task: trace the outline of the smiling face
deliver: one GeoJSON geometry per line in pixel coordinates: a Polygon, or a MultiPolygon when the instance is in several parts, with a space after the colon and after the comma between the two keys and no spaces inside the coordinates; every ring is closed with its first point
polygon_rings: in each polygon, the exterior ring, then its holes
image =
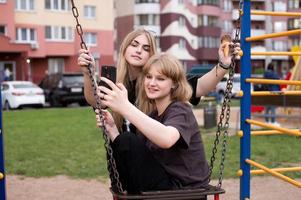
{"type": "Polygon", "coordinates": [[[158,63],[155,63],[151,65],[149,70],[147,74],[145,75],[144,80],[144,86],[145,92],[148,98],[152,100],[159,101],[170,102],[171,100],[171,89],[175,87],[173,82],[172,79],[166,76],[160,72],[160,66],[158,66],[158,63]]]}
{"type": "Polygon", "coordinates": [[[150,56],[150,45],[148,39],[145,34],[142,34],[133,39],[126,49],[125,54],[125,58],[129,65],[133,67],[143,67],[149,58],[150,56]]]}

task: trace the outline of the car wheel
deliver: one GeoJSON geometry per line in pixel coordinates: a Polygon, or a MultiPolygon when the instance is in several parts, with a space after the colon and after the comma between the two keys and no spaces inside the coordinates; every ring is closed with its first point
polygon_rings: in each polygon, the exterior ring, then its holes
{"type": "Polygon", "coordinates": [[[81,106],[87,106],[87,102],[85,101],[80,101],[79,104],[81,106]]]}
{"type": "Polygon", "coordinates": [[[3,109],[8,111],[8,110],[12,109],[11,108],[8,101],[5,101],[3,109]]]}
{"type": "Polygon", "coordinates": [[[49,102],[51,107],[60,107],[61,105],[55,97],[56,96],[51,95],[53,96],[50,96],[49,100],[51,101],[49,102]]]}

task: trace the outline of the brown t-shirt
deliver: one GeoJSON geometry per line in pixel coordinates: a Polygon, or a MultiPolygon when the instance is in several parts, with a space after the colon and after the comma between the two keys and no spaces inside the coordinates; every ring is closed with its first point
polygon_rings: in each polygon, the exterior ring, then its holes
{"type": "Polygon", "coordinates": [[[175,145],[168,149],[162,149],[145,138],[146,144],[155,157],[162,165],[170,176],[175,188],[192,188],[203,187],[208,184],[209,174],[209,167],[206,160],[204,148],[196,119],[189,105],[181,102],[174,102],[169,105],[163,113],[159,117],[157,111],[152,112],[149,116],[167,126],[171,126],[177,129],[181,136],[175,145]]]}

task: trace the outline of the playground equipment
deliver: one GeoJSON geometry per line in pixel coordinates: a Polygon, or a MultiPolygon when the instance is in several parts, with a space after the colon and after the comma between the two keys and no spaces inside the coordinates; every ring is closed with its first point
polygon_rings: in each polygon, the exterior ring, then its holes
{"type": "MultiPolygon", "coordinates": [[[[286,101],[290,100],[289,105],[296,105],[300,106],[300,99],[301,91],[291,91],[293,90],[275,92],[263,91],[250,93],[250,83],[257,84],[278,84],[301,85],[301,81],[293,80],[288,81],[280,80],[256,79],[251,79],[251,55],[263,55],[267,56],[274,55],[283,55],[300,56],[301,52],[251,52],[251,48],[250,42],[260,40],[277,37],[299,34],[301,33],[301,29],[276,33],[267,34],[259,36],[250,37],[250,30],[251,24],[250,15],[262,15],[285,16],[296,16],[301,17],[301,13],[276,12],[254,11],[250,11],[251,0],[244,0],[243,11],[241,12],[243,25],[241,29],[241,44],[243,52],[243,55],[241,59],[241,71],[244,71],[241,75],[241,87],[242,91],[241,108],[250,108],[251,104],[251,96],[253,101],[259,101],[256,96],[264,97],[265,99],[261,103],[265,105],[266,103],[278,105],[284,101],[279,98],[274,97],[293,96],[291,99],[286,99],[286,101]]],[[[268,135],[279,134],[287,134],[297,136],[301,136],[301,132],[298,130],[291,130],[286,128],[282,128],[250,119],[251,118],[250,109],[241,109],[241,129],[238,134],[240,137],[240,170],[237,172],[240,177],[240,199],[243,200],[250,199],[250,174],[255,174],[268,173],[289,183],[301,188],[301,183],[298,182],[280,173],[280,172],[295,171],[300,171],[301,167],[287,168],[277,168],[271,169],[250,159],[251,155],[251,136],[261,135],[270,134],[268,135]],[[273,130],[267,131],[251,131],[250,124],[259,126],[273,130]],[[250,166],[254,166],[262,170],[250,170],[250,166]]],[[[300,59],[297,65],[300,66],[300,59]]]]}

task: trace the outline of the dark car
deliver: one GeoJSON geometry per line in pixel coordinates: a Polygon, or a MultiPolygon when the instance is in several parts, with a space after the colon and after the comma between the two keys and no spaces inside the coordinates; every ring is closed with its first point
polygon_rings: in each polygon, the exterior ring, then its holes
{"type": "Polygon", "coordinates": [[[84,95],[84,81],[83,74],[79,73],[55,73],[57,74],[52,74],[48,75],[43,79],[39,85],[44,91],[46,99],[46,102],[49,102],[50,106],[56,107],[63,106],[65,107],[69,104],[74,103],[78,103],[82,106],[87,104],[84,95]]]}

